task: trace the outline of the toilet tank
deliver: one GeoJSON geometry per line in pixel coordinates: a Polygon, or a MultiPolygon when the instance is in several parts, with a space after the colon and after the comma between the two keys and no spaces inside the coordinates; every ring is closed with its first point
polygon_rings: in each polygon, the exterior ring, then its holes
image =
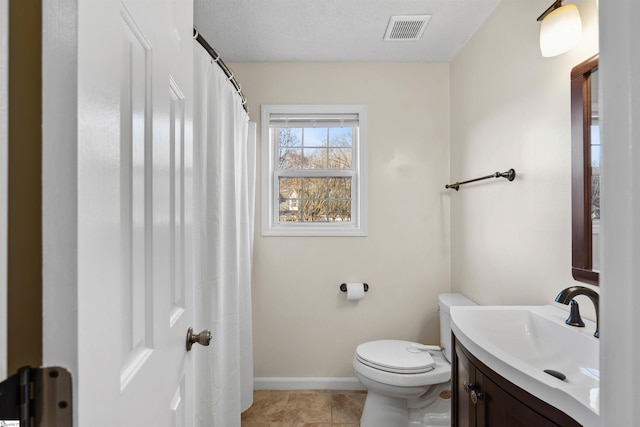
{"type": "Polygon", "coordinates": [[[478,305],[463,295],[458,293],[446,293],[438,295],[438,308],[440,316],[440,345],[444,350],[445,358],[449,361],[451,361],[451,329],[450,308],[453,306],[473,306],[478,305]]]}

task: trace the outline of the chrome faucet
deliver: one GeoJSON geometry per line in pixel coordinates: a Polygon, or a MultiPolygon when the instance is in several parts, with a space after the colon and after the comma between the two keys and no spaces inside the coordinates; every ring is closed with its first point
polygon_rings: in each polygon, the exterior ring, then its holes
{"type": "MultiPolygon", "coordinates": [[[[595,338],[599,338],[599,294],[592,289],[582,286],[572,286],[561,291],[557,296],[555,300],[557,302],[567,305],[578,295],[585,295],[591,300],[594,305],[596,314],[596,330],[594,334],[595,338]]],[[[575,326],[580,326],[575,323],[575,315],[577,312],[577,319],[580,318],[577,307],[577,303],[572,304],[571,314],[565,323],[575,326]]]]}

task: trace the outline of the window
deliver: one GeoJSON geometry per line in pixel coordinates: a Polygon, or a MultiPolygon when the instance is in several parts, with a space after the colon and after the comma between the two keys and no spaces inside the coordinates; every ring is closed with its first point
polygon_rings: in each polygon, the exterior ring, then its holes
{"type": "Polygon", "coordinates": [[[323,106],[315,105],[295,106],[263,105],[262,110],[262,234],[268,236],[366,236],[365,136],[366,106],[323,106]]]}

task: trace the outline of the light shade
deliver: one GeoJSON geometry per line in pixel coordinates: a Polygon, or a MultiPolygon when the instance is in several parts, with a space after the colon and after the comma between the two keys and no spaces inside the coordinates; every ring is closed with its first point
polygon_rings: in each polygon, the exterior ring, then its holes
{"type": "Polygon", "coordinates": [[[542,21],[540,31],[540,47],[542,56],[547,57],[557,56],[577,46],[580,40],[582,33],[582,29],[580,17],[577,7],[573,4],[569,4],[558,8],[549,13],[542,21]]]}

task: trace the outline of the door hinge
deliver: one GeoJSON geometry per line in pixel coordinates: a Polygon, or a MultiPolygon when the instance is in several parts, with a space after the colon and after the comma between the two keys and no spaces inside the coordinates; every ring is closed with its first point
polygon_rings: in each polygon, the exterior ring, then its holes
{"type": "Polygon", "coordinates": [[[51,367],[37,368],[23,367],[15,374],[0,383],[0,426],[39,427],[72,427],[72,390],[71,375],[66,369],[59,367],[51,367]]]}

